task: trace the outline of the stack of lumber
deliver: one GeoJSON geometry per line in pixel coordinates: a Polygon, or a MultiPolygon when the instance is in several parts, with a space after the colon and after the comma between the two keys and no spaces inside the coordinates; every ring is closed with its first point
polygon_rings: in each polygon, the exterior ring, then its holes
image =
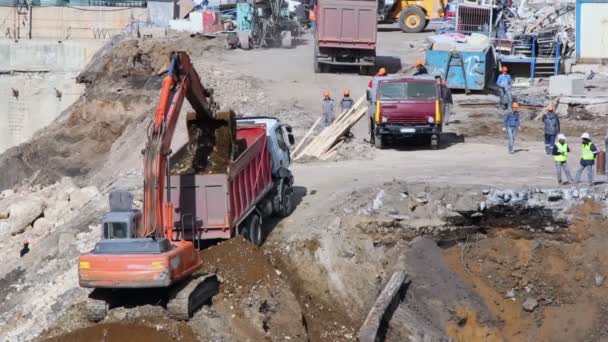
{"type": "Polygon", "coordinates": [[[336,155],[340,145],[344,143],[344,138],[352,126],[358,122],[367,112],[368,105],[364,97],[360,97],[349,110],[344,111],[337,116],[331,125],[325,128],[307,145],[299,152],[302,145],[309,137],[321,120],[319,118],[307,133],[300,143],[293,151],[292,157],[295,161],[305,156],[309,156],[325,160],[329,159],[336,155]]]}

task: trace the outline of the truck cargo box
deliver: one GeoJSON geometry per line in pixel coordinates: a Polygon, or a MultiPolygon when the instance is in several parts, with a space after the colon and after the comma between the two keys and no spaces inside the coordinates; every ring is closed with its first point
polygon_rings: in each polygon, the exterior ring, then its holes
{"type": "Polygon", "coordinates": [[[317,32],[318,47],[330,47],[374,50],[376,47],[377,23],[377,1],[327,0],[320,0],[318,3],[318,12],[317,19],[318,23],[317,32]]]}
{"type": "Polygon", "coordinates": [[[233,237],[236,232],[236,226],[254,209],[256,205],[272,187],[271,166],[266,134],[266,129],[264,125],[245,125],[237,127],[236,136],[237,144],[242,152],[229,166],[226,173],[206,174],[172,175],[170,180],[171,184],[171,200],[175,206],[173,211],[174,231],[174,236],[188,240],[207,239],[227,239],[233,237]]]}

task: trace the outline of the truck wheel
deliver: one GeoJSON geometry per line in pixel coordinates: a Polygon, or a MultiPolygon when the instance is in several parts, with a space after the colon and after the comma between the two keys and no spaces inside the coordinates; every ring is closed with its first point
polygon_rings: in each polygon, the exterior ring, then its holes
{"type": "Polygon", "coordinates": [[[369,122],[369,127],[370,143],[373,145],[375,145],[375,140],[374,127],[374,123],[372,119],[370,119],[369,122]]]}
{"type": "Polygon", "coordinates": [[[284,218],[288,216],[292,213],[293,209],[293,190],[291,186],[290,185],[286,185],[282,187],[281,199],[282,197],[281,209],[279,212],[279,216],[284,218]]]}
{"type": "Polygon", "coordinates": [[[261,245],[263,241],[262,223],[260,218],[258,214],[252,213],[248,220],[247,227],[248,237],[251,242],[257,246],[261,245]]]}
{"type": "Polygon", "coordinates": [[[375,135],[374,140],[374,146],[378,149],[383,149],[386,147],[386,143],[384,137],[380,135],[375,135]]]}
{"type": "Polygon", "coordinates": [[[430,148],[434,150],[438,149],[439,145],[439,137],[435,135],[433,135],[430,139],[430,148]]]}
{"type": "Polygon", "coordinates": [[[427,23],[427,20],[424,11],[420,7],[414,6],[410,6],[401,11],[399,18],[399,24],[402,31],[408,33],[417,33],[422,31],[427,23]]]}
{"type": "Polygon", "coordinates": [[[318,61],[318,59],[316,55],[315,54],[313,63],[314,67],[314,72],[316,73],[320,73],[322,72],[321,68],[321,64],[318,61]]]}

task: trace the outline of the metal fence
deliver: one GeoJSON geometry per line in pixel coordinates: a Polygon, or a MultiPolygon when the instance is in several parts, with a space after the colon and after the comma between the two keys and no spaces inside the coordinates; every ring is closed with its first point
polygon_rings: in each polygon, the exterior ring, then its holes
{"type": "Polygon", "coordinates": [[[79,7],[86,6],[112,7],[147,8],[147,0],[33,0],[29,1],[17,0],[0,0],[0,7],[11,7],[19,5],[21,3],[25,4],[30,2],[33,7],[47,7],[52,6],[61,7],[63,6],[68,7],[72,6],[79,7]]]}
{"type": "Polygon", "coordinates": [[[493,9],[491,6],[469,5],[459,4],[456,14],[456,30],[460,32],[473,33],[479,33],[486,34],[491,36],[493,23],[493,9]]]}

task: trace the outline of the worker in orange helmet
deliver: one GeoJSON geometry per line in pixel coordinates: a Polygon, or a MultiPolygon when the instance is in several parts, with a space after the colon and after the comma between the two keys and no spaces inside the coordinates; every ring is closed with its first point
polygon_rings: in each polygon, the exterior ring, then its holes
{"type": "Polygon", "coordinates": [[[543,115],[542,120],[544,124],[544,129],[545,147],[546,153],[550,155],[552,154],[556,136],[560,133],[560,123],[558,115],[555,112],[555,108],[553,104],[549,104],[547,107],[547,112],[543,115]]]}
{"type": "Polygon", "coordinates": [[[316,2],[309,10],[309,20],[311,27],[311,31],[313,35],[315,34],[316,30],[316,2]]]}
{"type": "Polygon", "coordinates": [[[20,257],[22,257],[26,255],[30,250],[29,246],[29,242],[30,241],[26,240],[23,242],[23,246],[21,250],[20,251],[20,257]]]}
{"type": "Polygon", "coordinates": [[[414,74],[414,76],[421,75],[427,75],[428,73],[428,71],[423,64],[421,60],[418,59],[415,65],[416,71],[414,74]]]}
{"type": "Polygon", "coordinates": [[[323,93],[323,98],[321,103],[322,109],[322,114],[321,116],[323,127],[328,127],[333,122],[334,118],[334,112],[335,102],[331,97],[329,91],[325,90],[323,93]]]}
{"type": "MultiPolygon", "coordinates": [[[[388,75],[386,68],[382,67],[381,67],[375,75],[375,77],[383,77],[388,75]]],[[[373,85],[373,80],[374,79],[370,80],[368,84],[368,88],[371,89],[373,85]]]]}
{"type": "Polygon", "coordinates": [[[343,98],[340,103],[341,107],[341,108],[343,112],[349,110],[353,105],[353,101],[351,97],[350,96],[350,90],[348,89],[344,89],[343,96],[343,98]]]}

